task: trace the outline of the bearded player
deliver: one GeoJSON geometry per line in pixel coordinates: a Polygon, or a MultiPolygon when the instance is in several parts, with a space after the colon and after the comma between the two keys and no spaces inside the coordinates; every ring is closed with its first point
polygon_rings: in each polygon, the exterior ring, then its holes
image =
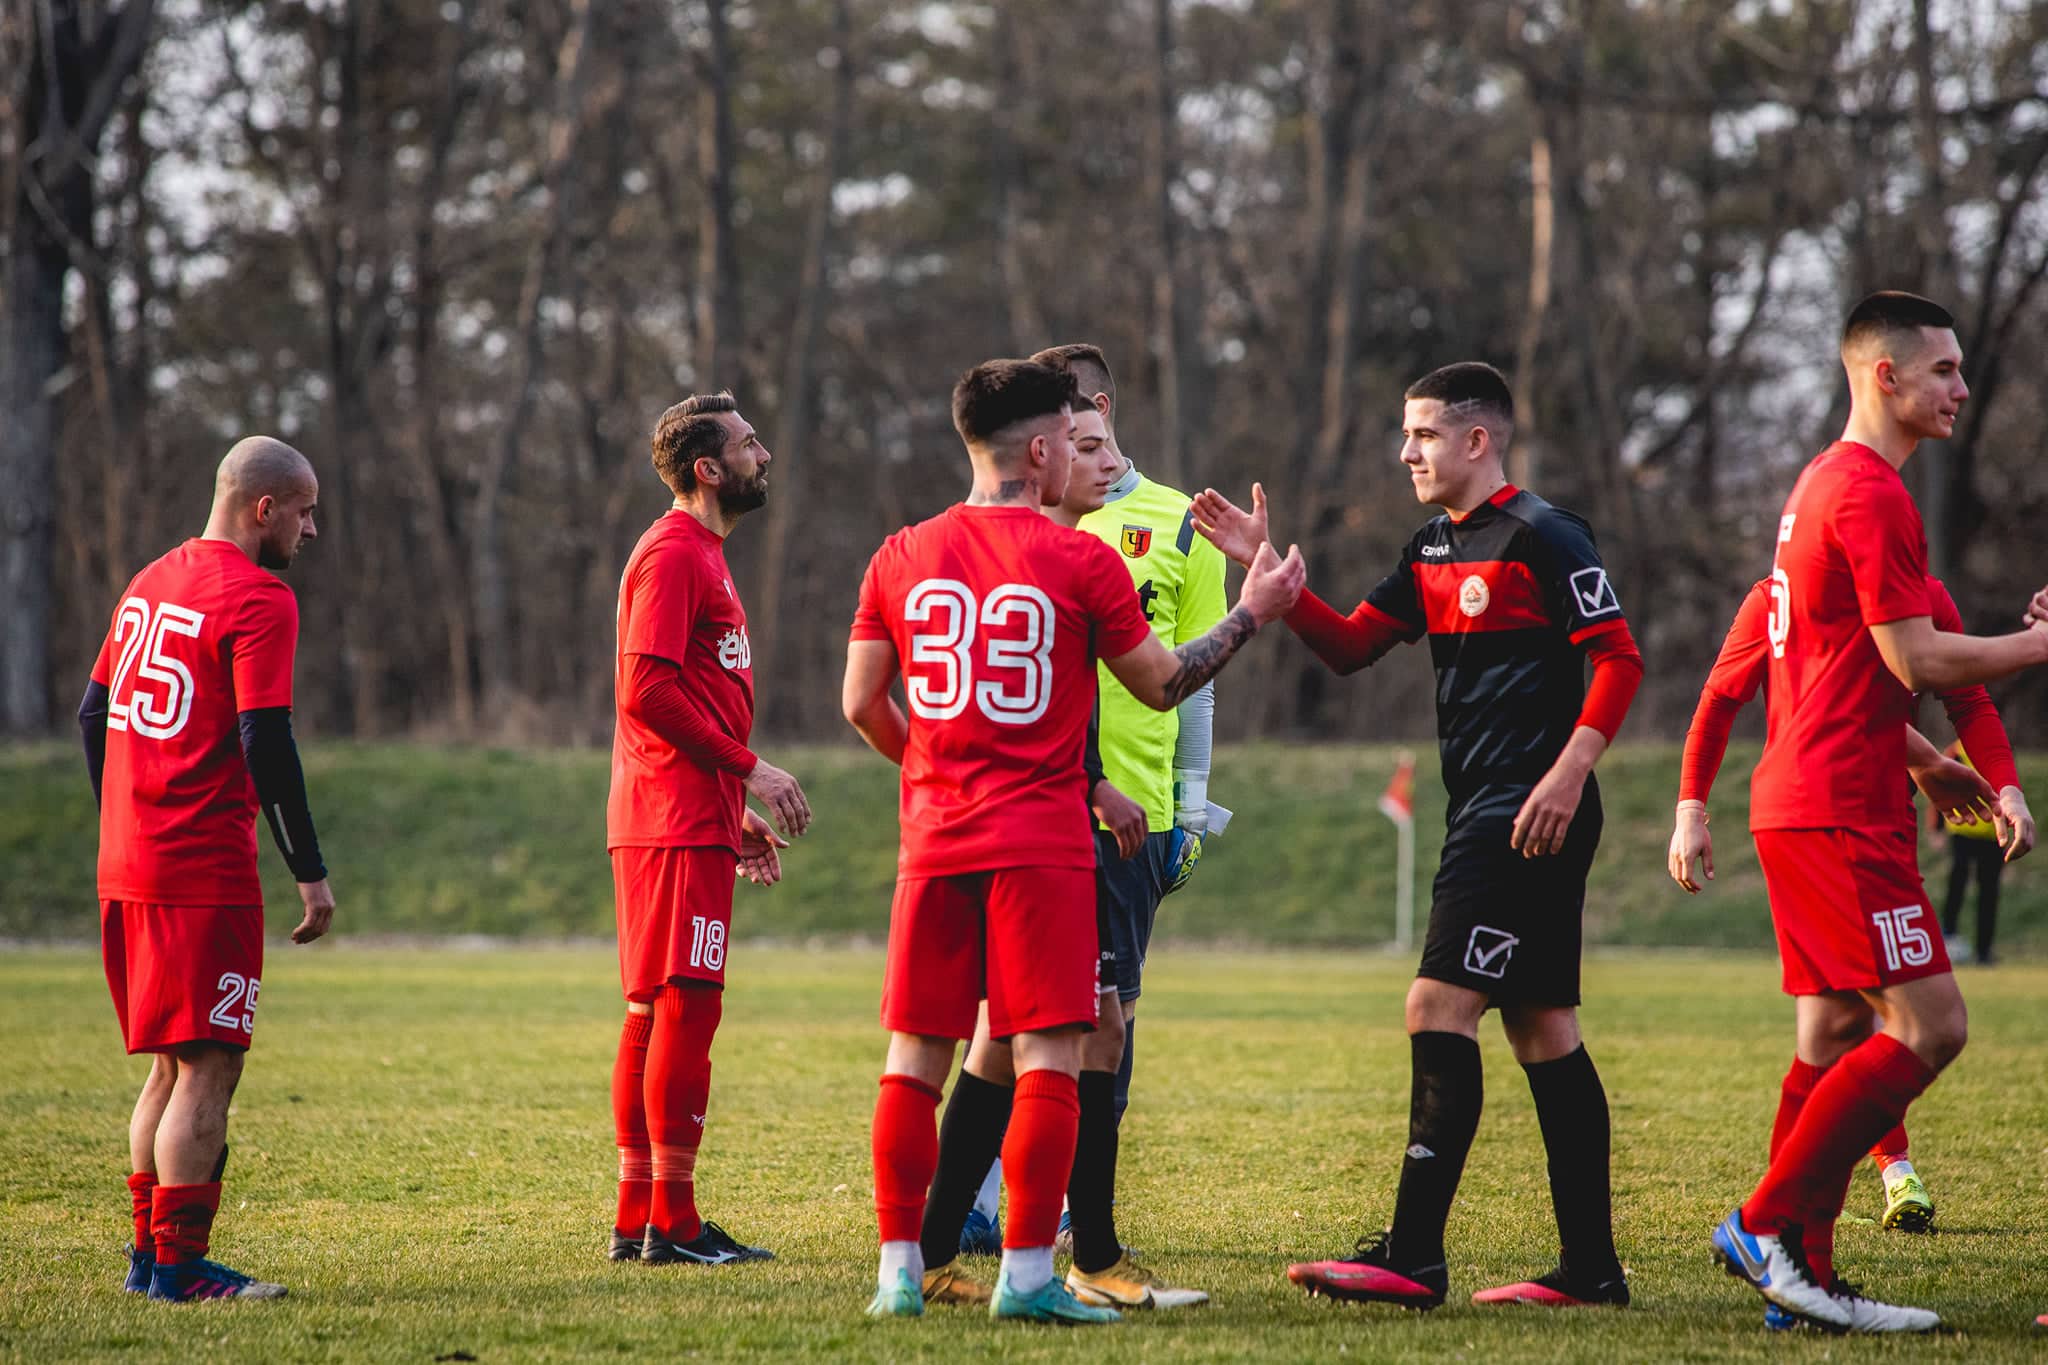
{"type": "Polygon", "coordinates": [[[1918,873],[1916,835],[1898,791],[1914,694],[1985,683],[2048,660],[2048,634],[2030,630],[1994,639],[1937,630],[1930,612],[1925,538],[1919,514],[1898,472],[1922,439],[1946,439],[1968,391],[1950,313],[1919,296],[1888,291],[1865,298],[1848,316],[1840,348],[1852,401],[1844,436],[1809,462],[1784,505],[1770,583],[1767,740],[1752,783],[1751,824],[1778,934],[1785,990],[1801,1000],[1802,1028],[1817,1014],[1839,1038],[1865,1037],[1818,1077],[1807,1095],[1782,1094],[1778,1123],[1786,1130],[1756,1191],[1713,1232],[1712,1243],[1725,1268],[1787,1313],[1834,1330],[1925,1331],[1940,1325],[1936,1313],[1873,1301],[1833,1273],[1833,1228],[1858,1161],[1965,1046],[1966,1012],[1918,873]]]}
{"type": "Polygon", "coordinates": [[[326,933],[335,905],[313,826],[290,720],[298,612],[294,595],[269,571],[287,568],[304,542],[316,538],[317,479],[301,452],[270,437],[238,441],[221,462],[206,530],[140,571],[123,592],[78,713],[90,774],[100,806],[99,889],[104,967],[128,1051],[154,1056],[129,1132],[134,1236],[125,1288],[161,1300],[282,1297],[286,1287],[255,1279],[208,1258],[211,1230],[221,1199],[229,1108],[251,1041],[263,970],[263,901],[257,866],[256,813],[260,806],[298,886],[304,914],[291,939],[306,944],[326,933]]]}
{"type": "MultiPolygon", "coordinates": [[[[1355,1257],[1292,1265],[1288,1277],[1315,1294],[1433,1309],[1448,1292],[1444,1229],[1481,1112],[1483,1081],[1477,1031],[1485,1011],[1495,1008],[1530,1087],[1544,1144],[1561,1251],[1557,1267],[1532,1279],[1475,1293],[1474,1302],[1626,1306],[1630,1293],[1613,1244],[1609,1174],[1610,1128],[1604,1086],[1582,1041],[1577,1014],[1584,888],[1603,820],[1593,766],[1622,722],[1642,675],[1641,659],[1586,522],[1507,482],[1501,461],[1513,435],[1513,402],[1505,379],[1489,365],[1467,362],[1432,371],[1405,391],[1403,454],[1419,501],[1444,509],[1411,538],[1396,569],[1347,617],[1307,592],[1287,623],[1330,668],[1345,674],[1371,664],[1396,645],[1428,638],[1437,677],[1438,720],[1449,811],[1424,952],[1405,1006],[1412,1060],[1411,1121],[1390,1230],[1359,1241],[1355,1257]]],[[[1209,489],[1194,501],[1198,525],[1231,557],[1244,562],[1267,540],[1264,500],[1256,485],[1250,515],[1209,489]]]]}
{"type": "Polygon", "coordinates": [[[1116,1309],[1081,1304],[1053,1275],[1053,1239],[1074,1156],[1082,1039],[1098,1018],[1093,847],[1082,758],[1099,657],[1138,698],[1160,710],[1176,706],[1209,680],[1258,628],[1293,604],[1304,576],[1298,551],[1282,560],[1268,548],[1252,565],[1238,607],[1204,637],[1170,651],[1149,631],[1128,575],[1103,541],[1045,519],[1039,508],[1059,502],[1071,471],[1075,388],[1072,375],[1034,361],[998,360],[974,368],[955,385],[952,410],[974,473],[968,501],[890,538],[867,566],[849,648],[842,709],[865,741],[904,768],[899,870],[881,1015],[892,1036],[872,1127],[881,1257],[871,1316],[914,1316],[923,1312],[920,1222],[937,1159],[936,1108],[959,1040],[972,1036],[979,1002],[986,997],[991,1036],[1010,1042],[1017,1078],[1002,1156],[1011,1212],[990,1311],[994,1317],[1091,1324],[1117,1321],[1116,1309]],[[901,673],[909,715],[889,693],[901,673]]]}
{"type": "MultiPolygon", "coordinates": [[[[1674,831],[1667,856],[1670,873],[1683,890],[1697,894],[1713,875],[1713,850],[1706,805],[1736,717],[1764,683],[1769,647],[1766,633],[1771,583],[1759,580],[1740,606],[1704,687],[1685,743],[1674,831]]],[[[2035,841],[2035,825],[2019,783],[2011,746],[1996,708],[1982,685],[1942,693],[1941,700],[1959,735],[1984,755],[1983,775],[1940,754],[1926,736],[1907,728],[1907,774],[1940,814],[1957,822],[1988,818],[2008,861],[2024,856],[2035,841]]],[[[1872,1024],[1855,1011],[1841,1012],[1827,996],[1797,996],[1795,1059],[1783,1081],[1781,1114],[1793,1116],[1822,1073],[1869,1033],[1840,1035],[1836,1026],[1872,1024]]],[[[1932,1231],[1936,1207],[1910,1157],[1903,1122],[1881,1138],[1871,1153],[1886,1192],[1881,1226],[1908,1232],[1932,1231]]],[[[1927,581],[1930,612],[1936,629],[1961,633],[1962,619],[1944,584],[1931,576],[1927,581]]],[[[1786,1123],[1773,1126],[1773,1149],[1784,1140],[1786,1123]]],[[[1901,818],[1914,820],[1909,797],[1901,818]]]]}
{"type": "Polygon", "coordinates": [[[766,503],[769,454],[729,393],[692,396],[663,412],[652,437],[652,462],[674,502],[641,538],[627,562],[619,593],[615,679],[617,715],[607,824],[615,886],[621,971],[627,1011],[613,1073],[613,1105],[621,1172],[609,1254],[613,1260],[709,1265],[772,1259],[771,1252],[742,1244],[699,1214],[694,1175],[707,1112],[711,1044],[720,1020],[736,874],[766,886],[779,880],[781,837],[745,803],[748,792],[760,799],[791,838],[807,829],[811,813],[797,780],[747,749],[755,706],[747,621],[725,561],[724,543],[744,514],[766,503]]]}

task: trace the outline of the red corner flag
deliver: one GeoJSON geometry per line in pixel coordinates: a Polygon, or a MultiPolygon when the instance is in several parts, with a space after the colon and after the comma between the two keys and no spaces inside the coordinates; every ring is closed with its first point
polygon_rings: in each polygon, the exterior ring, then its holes
{"type": "Polygon", "coordinates": [[[1399,757],[1395,770],[1385,791],[1377,802],[1379,811],[1398,826],[1412,825],[1415,763],[1412,755],[1404,751],[1399,757]]]}

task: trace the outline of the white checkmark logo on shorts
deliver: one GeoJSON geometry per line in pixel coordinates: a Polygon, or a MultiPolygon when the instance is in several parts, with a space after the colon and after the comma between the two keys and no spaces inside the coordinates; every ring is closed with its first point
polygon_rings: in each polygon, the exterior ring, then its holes
{"type": "Polygon", "coordinates": [[[1503,978],[1515,947],[1520,940],[1516,936],[1489,926],[1475,925],[1471,931],[1464,963],[1465,969],[1470,973],[1495,979],[1503,978]]]}

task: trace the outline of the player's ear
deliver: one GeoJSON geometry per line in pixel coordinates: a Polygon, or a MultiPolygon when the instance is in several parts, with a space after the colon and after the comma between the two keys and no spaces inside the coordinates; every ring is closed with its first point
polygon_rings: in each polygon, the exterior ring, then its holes
{"type": "Polygon", "coordinates": [[[1103,392],[1096,392],[1089,401],[1095,409],[1103,418],[1106,424],[1110,420],[1110,400],[1108,394],[1103,392]]]}
{"type": "Polygon", "coordinates": [[[1880,391],[1887,394],[1897,393],[1898,387],[1894,361],[1888,356],[1878,358],[1874,363],[1874,374],[1880,391]]]}
{"type": "Polygon", "coordinates": [[[717,486],[722,482],[723,470],[721,462],[714,456],[699,456],[693,464],[693,468],[699,483],[704,485],[717,486]],[[707,464],[712,472],[707,477],[706,468],[707,464]]]}

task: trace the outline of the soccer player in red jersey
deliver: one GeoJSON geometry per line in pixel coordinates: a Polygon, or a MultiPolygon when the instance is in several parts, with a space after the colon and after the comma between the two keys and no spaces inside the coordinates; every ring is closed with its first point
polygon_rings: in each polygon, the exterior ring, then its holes
{"type": "Polygon", "coordinates": [[[748,750],[755,701],[747,621],[724,558],[724,541],[746,513],[766,503],[771,456],[729,393],[693,396],[663,412],[652,437],[652,462],[675,501],[636,544],[622,576],[617,615],[616,722],[607,825],[614,877],[622,983],[628,1008],[613,1072],[613,1104],[621,1173],[609,1252],[612,1260],[704,1264],[773,1259],[765,1249],[743,1245],[697,1212],[694,1175],[707,1110],[712,1040],[720,1020],[735,876],[768,886],[779,880],[781,836],[745,803],[752,792],[790,838],[805,831],[812,815],[797,780],[748,750]]]}
{"type": "Polygon", "coordinates": [[[1827,1248],[1856,1164],[1964,1047],[1967,1015],[1918,873],[1916,837],[1899,786],[1914,692],[1948,692],[2048,661],[2048,633],[2032,630],[1985,639],[1936,629],[1929,604],[1925,539],[1919,514],[1898,472],[1921,440],[1947,438],[1967,392],[1951,315],[1925,298],[1890,291],[1865,298],[1849,313],[1841,348],[1852,396],[1844,437],[1809,462],[1784,504],[1770,583],[1767,736],[1751,789],[1751,825],[1770,898],[1788,993],[1825,998],[1844,1038],[1882,1022],[1815,1081],[1751,1197],[1716,1228],[1711,1241],[1725,1267],[1787,1313],[1836,1330],[1925,1331],[1940,1325],[1936,1313],[1875,1302],[1835,1276],[1830,1258],[1809,1260],[1808,1247],[1827,1248]]]}
{"type": "MultiPolygon", "coordinates": [[[[1707,881],[1713,878],[1713,852],[1706,805],[1737,715],[1764,684],[1769,647],[1766,634],[1771,582],[1757,582],[1739,609],[1703,689],[1685,745],[1674,831],[1668,851],[1668,868],[1675,881],[1690,894],[1701,891],[1700,867],[1707,881]]],[[[2008,860],[2020,858],[2034,845],[2035,830],[2001,719],[1983,686],[1972,686],[1942,693],[1942,701],[1959,734],[1985,754],[1983,768],[1990,782],[1970,767],[1944,757],[1914,728],[1907,731],[1907,772],[1937,810],[1960,822],[1983,816],[1993,821],[2008,860]]],[[[1831,995],[1800,995],[1796,997],[1796,1057],[1784,1080],[1772,1151],[1781,1142],[1818,1077],[1852,1046],[1867,1038],[1876,1020],[1860,1001],[1848,1007],[1831,995]]],[[[1907,1137],[1903,1122],[1879,1140],[1872,1153],[1886,1187],[1883,1227],[1917,1232],[1932,1230],[1935,1208],[1907,1154],[1907,1137]]],[[[1962,632],[1961,617],[1943,583],[1931,576],[1926,583],[1931,617],[1937,630],[1962,632]]],[[[1831,1257],[1830,1246],[1809,1246],[1809,1261],[1831,1257]]],[[[1901,818],[1910,824],[1915,819],[1908,800],[1901,818]]]]}
{"type": "MultiPolygon", "coordinates": [[[[1390,1228],[1358,1240],[1355,1256],[1290,1265],[1287,1276],[1312,1294],[1429,1310],[1448,1293],[1444,1231],[1482,1111],[1484,1078],[1477,1036],[1484,1013],[1494,1008],[1529,1084],[1543,1141],[1561,1254],[1553,1270],[1473,1294],[1474,1303],[1625,1307],[1631,1297],[1612,1234],[1608,1100],[1577,1020],[1584,893],[1604,814],[1592,769],[1624,719],[1642,675],[1641,658],[1586,521],[1508,483],[1501,461],[1513,437],[1514,405],[1505,377],[1485,363],[1462,362],[1431,371],[1405,390],[1402,455],[1420,502],[1443,509],[1411,538],[1397,565],[1348,616],[1306,591],[1286,622],[1333,671],[1353,673],[1400,645],[1428,638],[1435,674],[1448,823],[1422,957],[1405,1006],[1412,1062],[1410,1124],[1390,1228]]],[[[1209,488],[1193,500],[1198,529],[1240,563],[1267,541],[1267,512],[1257,484],[1250,514],[1209,488]]]]}
{"type": "Polygon", "coordinates": [[[254,819],[260,806],[298,884],[304,915],[290,937],[303,944],[326,933],[335,906],[309,812],[290,719],[298,613],[294,595],[269,570],[283,570],[315,532],[318,483],[304,455],[278,440],[255,436],[236,443],[220,464],[207,529],[138,572],[122,594],[78,713],[89,769],[100,810],[98,877],[105,972],[129,1052],[154,1055],[131,1121],[129,1187],[135,1229],[126,1288],[157,1299],[276,1298],[287,1291],[207,1259],[211,1228],[220,1202],[228,1111],[252,1036],[263,965],[263,908],[254,819]]]}
{"type": "Polygon", "coordinates": [[[936,1107],[959,1040],[970,1038],[984,996],[992,1037],[1010,1040],[1017,1078],[1002,1156],[1011,1209],[991,1310],[993,1317],[1083,1323],[1115,1322],[1116,1310],[1083,1305],[1054,1277],[1052,1245],[1075,1148],[1082,1036],[1097,1020],[1094,860],[1082,758],[1099,657],[1136,698],[1164,711],[1207,682],[1264,622],[1287,611],[1299,594],[1304,571],[1297,551],[1282,560],[1268,548],[1251,566],[1237,608],[1204,637],[1170,651],[1151,634],[1129,575],[1105,541],[1046,519],[1039,509],[1059,502],[1071,471],[1075,385],[1071,374],[1033,361],[995,360],[971,369],[954,388],[953,414],[974,471],[968,501],[891,537],[871,560],[861,586],[842,698],[847,719],[871,746],[903,767],[899,870],[881,1012],[891,1040],[872,1127],[881,1264],[872,1316],[922,1313],[920,1223],[937,1160],[936,1107]],[[889,693],[901,673],[909,715],[889,693]]]}

